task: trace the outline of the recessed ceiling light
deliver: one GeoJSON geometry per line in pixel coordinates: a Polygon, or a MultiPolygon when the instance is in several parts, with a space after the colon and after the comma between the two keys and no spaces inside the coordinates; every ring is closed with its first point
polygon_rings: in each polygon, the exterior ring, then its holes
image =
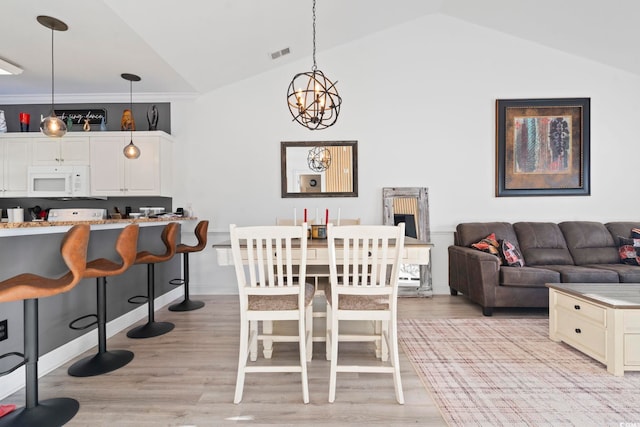
{"type": "Polygon", "coordinates": [[[0,60],[0,75],[16,75],[20,74],[24,71],[23,70],[17,66],[10,63],[1,59],[0,60]]]}

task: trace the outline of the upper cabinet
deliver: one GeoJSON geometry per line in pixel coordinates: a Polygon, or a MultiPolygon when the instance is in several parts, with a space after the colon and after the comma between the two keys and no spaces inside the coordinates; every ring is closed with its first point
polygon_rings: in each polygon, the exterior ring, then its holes
{"type": "Polygon", "coordinates": [[[30,162],[30,156],[31,145],[29,139],[21,138],[2,138],[0,141],[0,197],[27,197],[27,173],[30,162]]]}
{"type": "Polygon", "coordinates": [[[72,135],[68,134],[61,138],[51,138],[43,136],[32,139],[32,165],[37,166],[58,165],[62,166],[83,165],[90,165],[90,138],[87,134],[72,135]]]}
{"type": "Polygon", "coordinates": [[[171,196],[172,164],[172,141],[169,135],[163,132],[133,132],[133,142],[142,152],[138,159],[127,159],[122,151],[131,139],[129,132],[105,132],[96,137],[92,135],[90,147],[91,171],[91,194],[95,196],[171,196]]]}

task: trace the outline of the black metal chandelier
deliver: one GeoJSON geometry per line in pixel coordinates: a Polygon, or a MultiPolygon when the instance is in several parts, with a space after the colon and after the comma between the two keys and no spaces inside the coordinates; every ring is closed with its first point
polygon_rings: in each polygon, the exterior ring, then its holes
{"type": "Polygon", "coordinates": [[[311,170],[317,172],[321,172],[325,171],[330,167],[331,163],[331,152],[327,148],[318,146],[313,148],[309,150],[307,160],[308,166],[311,170]]]}
{"type": "Polygon", "coordinates": [[[335,124],[338,117],[342,100],[337,91],[336,85],[326,77],[323,72],[317,69],[316,58],[316,0],[313,0],[313,66],[310,72],[299,73],[295,75],[288,88],[287,99],[289,109],[295,121],[311,130],[325,129],[335,124]]]}

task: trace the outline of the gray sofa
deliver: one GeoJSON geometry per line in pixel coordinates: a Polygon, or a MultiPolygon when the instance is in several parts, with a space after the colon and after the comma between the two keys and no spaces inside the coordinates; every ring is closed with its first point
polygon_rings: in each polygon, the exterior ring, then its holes
{"type": "Polygon", "coordinates": [[[452,295],[463,294],[481,306],[484,316],[491,316],[495,307],[548,307],[548,290],[545,283],[640,283],[640,266],[622,263],[619,255],[620,237],[630,238],[632,228],[640,228],[640,222],[614,222],[606,223],[583,221],[568,221],[559,223],[539,222],[518,222],[513,224],[505,222],[462,223],[457,225],[454,237],[454,244],[448,248],[449,260],[449,287],[452,295]],[[479,241],[494,232],[496,239],[509,241],[519,250],[524,260],[524,266],[511,266],[501,265],[501,257],[470,247],[479,241]]]}

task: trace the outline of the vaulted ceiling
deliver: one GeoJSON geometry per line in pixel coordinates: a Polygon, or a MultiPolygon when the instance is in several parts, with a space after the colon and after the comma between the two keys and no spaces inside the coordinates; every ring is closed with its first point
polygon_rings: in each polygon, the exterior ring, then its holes
{"type": "MultiPolygon", "coordinates": [[[[15,76],[0,76],[0,99],[21,96],[45,96],[51,92],[51,31],[35,21],[38,15],[53,16],[67,23],[70,30],[55,33],[55,86],[57,95],[128,93],[128,83],[119,77],[121,73],[134,73],[143,77],[134,90],[138,93],[188,95],[204,93],[311,55],[311,0],[23,0],[3,0],[0,4],[0,57],[24,69],[22,74],[15,76]],[[289,47],[291,54],[273,60],[270,53],[289,47]]],[[[319,52],[430,14],[443,14],[575,55],[580,56],[640,75],[640,55],[636,46],[640,38],[640,3],[636,0],[538,0],[534,2],[517,0],[317,0],[317,44],[319,52]]]]}

